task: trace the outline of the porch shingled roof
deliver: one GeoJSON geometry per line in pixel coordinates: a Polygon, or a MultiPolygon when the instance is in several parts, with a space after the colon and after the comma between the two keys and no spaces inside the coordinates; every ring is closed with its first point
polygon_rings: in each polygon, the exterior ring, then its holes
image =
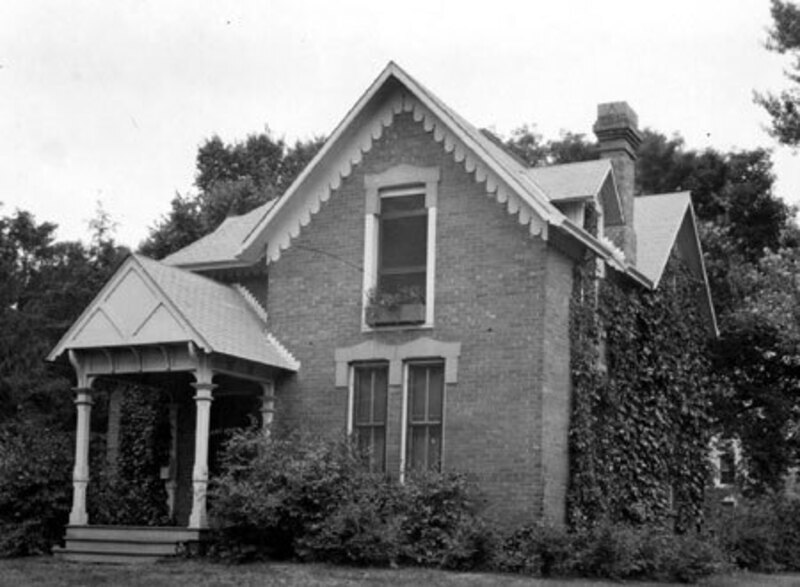
{"type": "Polygon", "coordinates": [[[68,349],[157,344],[164,342],[193,342],[209,353],[218,353],[293,371],[298,369],[298,362],[268,331],[263,317],[237,289],[197,274],[134,254],[119,269],[58,344],[48,358],[52,361],[68,349]],[[172,316],[162,321],[160,327],[149,328],[157,316],[172,316]],[[125,304],[143,307],[129,312],[125,310],[125,304]]]}

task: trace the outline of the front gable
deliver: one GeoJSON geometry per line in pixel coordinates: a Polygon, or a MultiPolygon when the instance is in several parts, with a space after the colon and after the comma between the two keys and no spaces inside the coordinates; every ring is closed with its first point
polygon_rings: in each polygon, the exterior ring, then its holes
{"type": "Polygon", "coordinates": [[[134,346],[192,341],[203,347],[205,342],[186,320],[149,275],[135,256],[131,256],[120,268],[62,339],[48,358],[52,361],[67,348],[72,349],[117,346],[134,346]]]}
{"type": "Polygon", "coordinates": [[[398,115],[405,113],[412,115],[445,151],[480,183],[485,183],[486,194],[492,197],[533,234],[547,240],[548,224],[560,225],[565,218],[549,201],[540,188],[526,177],[520,166],[471,126],[441,103],[394,64],[390,64],[341,123],[317,155],[284,195],[247,237],[242,246],[239,258],[255,260],[266,247],[268,262],[275,261],[318,211],[320,207],[352,172],[398,115]]]}

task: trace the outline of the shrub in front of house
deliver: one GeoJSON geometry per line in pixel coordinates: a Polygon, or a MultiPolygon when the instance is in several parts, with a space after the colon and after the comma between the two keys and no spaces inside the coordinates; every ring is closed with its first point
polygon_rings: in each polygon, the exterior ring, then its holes
{"type": "Polygon", "coordinates": [[[47,553],[60,541],[67,521],[71,502],[71,481],[73,457],[73,441],[71,435],[48,428],[35,422],[13,422],[6,422],[0,430],[0,557],[19,556],[47,553]]]}
{"type": "Polygon", "coordinates": [[[594,528],[575,531],[538,525],[525,526],[507,535],[496,551],[492,566],[494,570],[519,573],[540,577],[589,577],[602,579],[627,580],[632,579],[691,582],[727,567],[722,552],[707,538],[689,534],[677,534],[657,527],[602,524],[594,528]]]}
{"type": "Polygon", "coordinates": [[[411,475],[401,484],[381,474],[370,472],[362,455],[349,441],[328,441],[298,437],[287,440],[268,439],[256,431],[244,431],[233,436],[228,443],[222,462],[222,472],[213,482],[210,493],[210,505],[216,531],[211,553],[232,560],[243,560],[265,556],[287,557],[340,563],[381,565],[399,563],[409,563],[450,568],[469,568],[485,557],[482,525],[477,515],[478,503],[472,487],[463,476],[434,473],[411,475]]]}
{"type": "Polygon", "coordinates": [[[364,457],[347,441],[334,442],[308,439],[274,440],[252,431],[235,434],[228,444],[223,461],[223,471],[213,483],[210,495],[212,515],[217,528],[211,554],[234,562],[268,556],[296,557],[302,560],[361,565],[405,564],[467,570],[478,569],[542,576],[579,576],[619,579],[652,579],[692,581],[724,567],[719,550],[712,544],[693,535],[677,535],[658,528],[609,525],[574,532],[543,526],[527,526],[502,536],[479,516],[481,502],[475,489],[463,475],[433,473],[409,474],[403,483],[368,471],[364,457]]]}
{"type": "Polygon", "coordinates": [[[719,511],[713,520],[709,521],[717,537],[718,542],[733,564],[744,569],[761,572],[800,571],[800,498],[780,494],[778,495],[766,495],[740,502],[736,507],[719,511]]]}

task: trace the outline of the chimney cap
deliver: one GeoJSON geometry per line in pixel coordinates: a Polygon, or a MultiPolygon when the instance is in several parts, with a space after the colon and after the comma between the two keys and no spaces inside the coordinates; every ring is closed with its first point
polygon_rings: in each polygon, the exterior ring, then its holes
{"type": "Polygon", "coordinates": [[[624,150],[630,157],[635,159],[636,150],[643,140],[638,128],[638,117],[634,110],[624,101],[597,104],[597,112],[598,116],[593,128],[594,132],[598,139],[601,152],[624,150]]]}
{"type": "Polygon", "coordinates": [[[628,103],[624,101],[597,104],[597,121],[594,127],[610,128],[631,127],[638,130],[638,116],[628,103]]]}

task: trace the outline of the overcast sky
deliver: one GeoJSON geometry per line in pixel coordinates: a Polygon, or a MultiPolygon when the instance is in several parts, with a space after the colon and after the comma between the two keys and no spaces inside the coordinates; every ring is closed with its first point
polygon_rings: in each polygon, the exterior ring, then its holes
{"type": "Polygon", "coordinates": [[[786,87],[781,71],[789,62],[762,47],[770,21],[768,0],[673,0],[665,2],[611,0],[491,2],[411,0],[401,2],[269,0],[222,2],[147,0],[120,2],[105,0],[5,1],[0,12],[0,159],[0,216],[20,207],[59,225],[59,239],[85,238],[99,200],[118,224],[117,239],[136,247],[176,193],[192,192],[197,147],[214,133],[231,142],[266,127],[289,140],[329,133],[389,60],[393,60],[471,122],[505,134],[524,123],[534,123],[546,137],[556,137],[561,129],[590,134],[598,102],[627,100],[639,114],[640,124],[668,134],[681,133],[691,148],[775,148],[777,193],[789,202],[800,205],[800,158],[777,146],[764,130],[768,119],[752,101],[752,91],[786,87]]]}

